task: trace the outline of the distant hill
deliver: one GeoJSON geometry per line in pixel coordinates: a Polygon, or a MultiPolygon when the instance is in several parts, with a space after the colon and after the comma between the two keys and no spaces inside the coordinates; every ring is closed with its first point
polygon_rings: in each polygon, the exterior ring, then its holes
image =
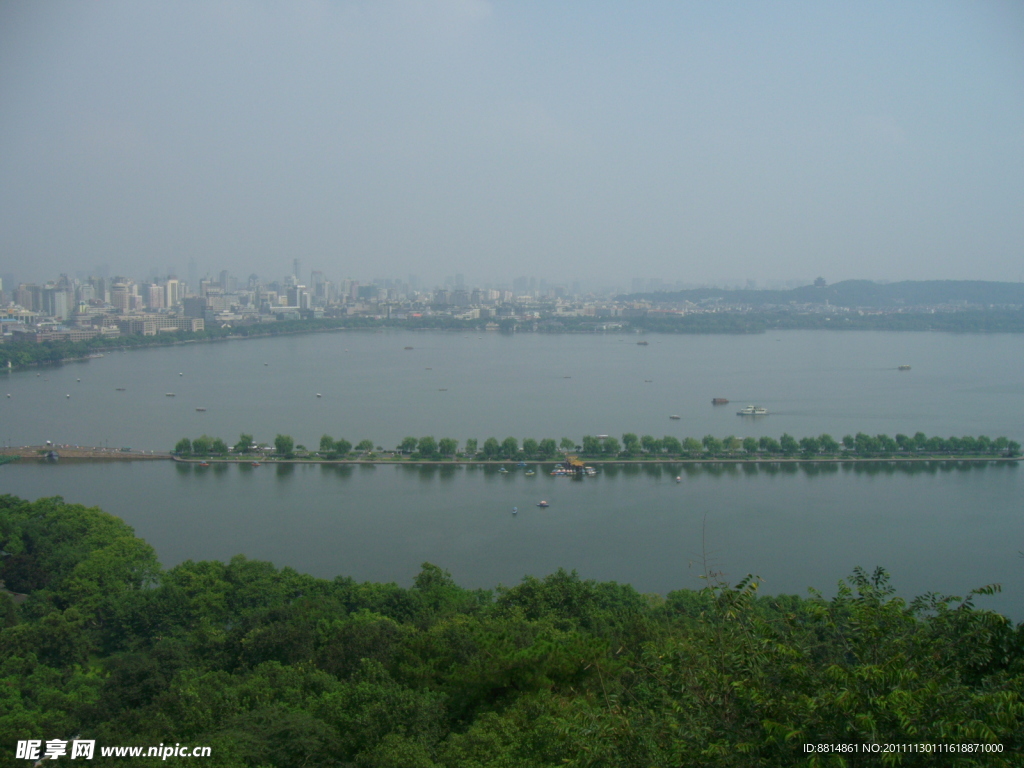
{"type": "Polygon", "coordinates": [[[710,288],[668,292],[632,294],[620,298],[628,300],[646,300],[662,303],[680,303],[686,300],[696,304],[718,303],[732,305],[741,304],[759,307],[795,304],[829,304],[842,307],[889,308],[959,304],[980,308],[993,306],[1024,305],[1024,283],[977,281],[907,281],[883,284],[865,280],[848,280],[825,286],[805,286],[789,290],[727,290],[710,288]]]}

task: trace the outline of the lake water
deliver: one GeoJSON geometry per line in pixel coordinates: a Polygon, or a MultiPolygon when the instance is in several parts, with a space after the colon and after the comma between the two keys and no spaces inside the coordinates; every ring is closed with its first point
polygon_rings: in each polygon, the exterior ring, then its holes
{"type": "MultiPolygon", "coordinates": [[[[734,580],[753,572],[765,579],[765,591],[804,593],[809,585],[828,592],[856,566],[886,566],[901,594],[964,591],[991,582],[1002,582],[1004,593],[981,603],[1024,619],[1024,474],[1018,465],[935,465],[928,467],[614,467],[583,481],[472,468],[273,466],[192,467],[160,462],[45,465],[24,462],[0,467],[0,491],[30,498],[55,494],[120,515],[157,548],[163,564],[244,554],[326,577],[338,575],[408,584],[424,560],[446,567],[464,586],[489,587],[566,567],[588,578],[627,582],[648,593],[695,586],[707,566],[734,580]]],[[[748,336],[658,336],[602,336],[344,332],[114,353],[86,363],[4,375],[0,399],[0,438],[10,445],[56,442],[167,451],[180,437],[206,433],[233,442],[243,430],[268,443],[280,432],[315,447],[322,433],[393,447],[404,435],[486,439],[636,434],[695,436],[888,433],[1024,437],[1024,336],[798,332],[748,336]],[[772,415],[755,421],[735,415],[748,402],[766,406],[772,415]],[[730,405],[712,408],[711,397],[728,397],[730,405]]]]}

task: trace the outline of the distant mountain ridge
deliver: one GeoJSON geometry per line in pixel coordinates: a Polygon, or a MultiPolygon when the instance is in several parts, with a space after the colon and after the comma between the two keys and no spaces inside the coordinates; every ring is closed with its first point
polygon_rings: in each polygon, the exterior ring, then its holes
{"type": "Polygon", "coordinates": [[[928,281],[905,281],[893,283],[878,283],[866,280],[846,280],[831,285],[819,286],[810,285],[788,290],[732,290],[709,288],[665,292],[630,294],[620,298],[665,303],[689,301],[698,304],[716,301],[723,304],[742,304],[761,307],[772,305],[807,304],[828,304],[841,307],[886,308],[963,304],[978,308],[994,306],[1024,305],[1024,283],[940,280],[928,281]]]}

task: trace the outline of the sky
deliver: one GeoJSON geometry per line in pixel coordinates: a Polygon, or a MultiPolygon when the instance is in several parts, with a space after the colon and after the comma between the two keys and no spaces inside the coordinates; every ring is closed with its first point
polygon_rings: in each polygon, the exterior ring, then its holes
{"type": "Polygon", "coordinates": [[[427,285],[457,274],[479,286],[529,275],[554,283],[627,284],[634,278],[722,285],[855,279],[1024,280],[1024,2],[871,2],[559,2],[466,0],[87,2],[4,0],[0,5],[0,272],[21,282],[105,271],[139,278],[185,274],[191,260],[201,274],[281,279],[299,258],[304,281],[315,268],[331,280],[417,277],[427,285]]]}

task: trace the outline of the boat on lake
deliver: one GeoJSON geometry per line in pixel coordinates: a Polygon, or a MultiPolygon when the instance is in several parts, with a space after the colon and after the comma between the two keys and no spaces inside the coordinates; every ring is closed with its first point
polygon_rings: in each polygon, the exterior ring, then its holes
{"type": "Polygon", "coordinates": [[[729,403],[729,399],[718,397],[712,399],[712,405],[723,405],[729,403]]]}
{"type": "Polygon", "coordinates": [[[199,463],[199,466],[204,467],[209,467],[210,465],[207,461],[203,461],[199,463]]]}
{"type": "Polygon", "coordinates": [[[175,397],[175,394],[173,393],[165,393],[165,396],[168,397],[175,397]]]}
{"type": "Polygon", "coordinates": [[[548,502],[543,500],[537,504],[537,507],[542,508],[547,508],[550,506],[548,502]]]}
{"type": "Polygon", "coordinates": [[[670,420],[679,420],[682,418],[678,415],[674,414],[669,416],[670,420]]]}
{"type": "Polygon", "coordinates": [[[757,416],[768,415],[768,410],[760,406],[749,405],[737,412],[737,415],[744,416],[757,416]]]}
{"type": "Polygon", "coordinates": [[[207,409],[204,407],[197,407],[195,410],[198,412],[205,412],[207,409]]]}
{"type": "Polygon", "coordinates": [[[906,371],[911,370],[911,366],[907,364],[903,364],[898,366],[898,370],[902,371],[906,371]]]}

